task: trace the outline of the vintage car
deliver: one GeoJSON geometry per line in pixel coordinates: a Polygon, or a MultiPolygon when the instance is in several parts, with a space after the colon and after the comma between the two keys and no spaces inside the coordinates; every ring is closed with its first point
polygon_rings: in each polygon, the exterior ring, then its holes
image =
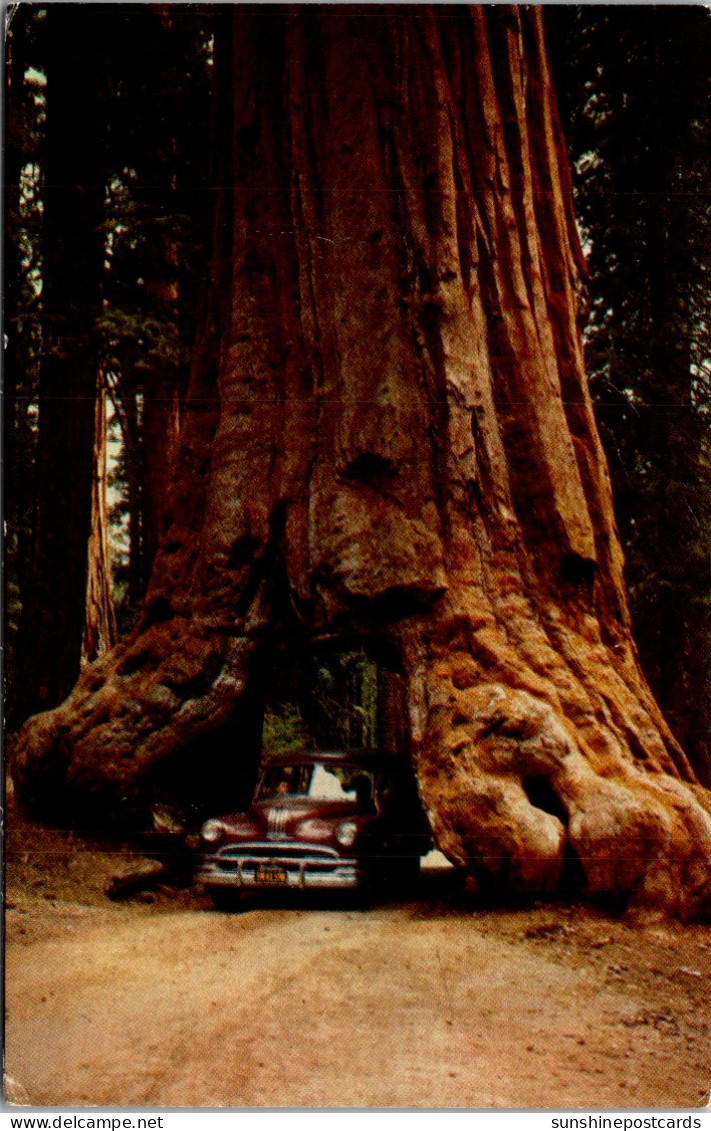
{"type": "Polygon", "coordinates": [[[390,880],[411,881],[419,871],[420,859],[432,846],[428,824],[419,801],[412,768],[406,759],[392,754],[364,751],[304,753],[271,759],[262,772],[250,810],[208,820],[201,829],[201,853],[197,876],[217,905],[228,905],[239,891],[262,889],[343,889],[370,890],[376,884],[390,880]]]}

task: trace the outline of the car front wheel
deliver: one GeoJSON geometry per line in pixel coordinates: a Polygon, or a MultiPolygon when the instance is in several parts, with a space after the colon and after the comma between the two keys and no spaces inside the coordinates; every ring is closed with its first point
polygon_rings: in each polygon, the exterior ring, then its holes
{"type": "Polygon", "coordinates": [[[390,887],[397,891],[408,892],[415,888],[419,880],[421,860],[417,855],[412,857],[403,857],[392,861],[388,878],[390,887]]]}
{"type": "Polygon", "coordinates": [[[219,886],[214,886],[206,889],[216,910],[227,912],[234,912],[245,908],[245,900],[243,892],[239,889],[219,886]]]}

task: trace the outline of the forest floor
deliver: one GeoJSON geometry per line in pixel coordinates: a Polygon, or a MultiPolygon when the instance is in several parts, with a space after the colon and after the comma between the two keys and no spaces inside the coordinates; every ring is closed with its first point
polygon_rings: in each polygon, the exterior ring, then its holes
{"type": "Polygon", "coordinates": [[[711,927],[634,922],[588,907],[536,903],[521,909],[477,909],[448,883],[453,872],[435,866],[424,869],[418,891],[406,899],[382,901],[363,911],[335,904],[256,906],[233,915],[215,911],[198,888],[168,886],[117,904],[103,893],[110,878],[138,861],[126,849],[28,823],[11,812],[6,840],[5,1045],[6,1099],[35,1106],[204,1107],[548,1108],[683,1109],[707,1106],[711,1084],[711,927]]]}

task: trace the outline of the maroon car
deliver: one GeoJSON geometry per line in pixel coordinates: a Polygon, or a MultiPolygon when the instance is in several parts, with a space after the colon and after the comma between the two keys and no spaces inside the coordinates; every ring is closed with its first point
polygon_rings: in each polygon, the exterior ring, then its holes
{"type": "Polygon", "coordinates": [[[301,753],[269,760],[260,778],[252,805],[246,813],[228,815],[206,821],[201,830],[201,857],[197,876],[218,905],[238,891],[271,888],[308,889],[360,889],[385,879],[412,879],[419,871],[420,859],[432,846],[429,828],[418,798],[413,772],[408,761],[395,755],[369,751],[301,753]]]}

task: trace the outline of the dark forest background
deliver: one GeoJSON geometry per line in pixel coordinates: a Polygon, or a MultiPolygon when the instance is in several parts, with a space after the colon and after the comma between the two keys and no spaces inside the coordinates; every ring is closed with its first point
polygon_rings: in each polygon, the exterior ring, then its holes
{"type": "MultiPolygon", "coordinates": [[[[131,629],[145,592],[165,513],[205,279],[210,271],[212,202],[222,187],[210,151],[214,57],[222,49],[224,9],[218,5],[52,5],[21,4],[11,11],[6,40],[5,196],[5,563],[6,719],[12,729],[34,712],[55,706],[70,692],[80,669],[131,629]]],[[[577,214],[589,264],[581,314],[590,384],[613,483],[636,639],[645,673],[672,729],[702,780],[711,785],[711,446],[709,442],[711,323],[708,294],[711,83],[711,15],[705,8],[553,6],[546,9],[548,45],[573,172],[577,214]]],[[[376,674],[354,653],[325,664],[314,674],[323,718],[340,719],[347,745],[370,740],[376,674]],[[348,686],[349,709],[343,711],[342,687],[348,686]]],[[[265,741],[281,745],[300,740],[305,725],[287,690],[267,714],[265,741]]]]}

